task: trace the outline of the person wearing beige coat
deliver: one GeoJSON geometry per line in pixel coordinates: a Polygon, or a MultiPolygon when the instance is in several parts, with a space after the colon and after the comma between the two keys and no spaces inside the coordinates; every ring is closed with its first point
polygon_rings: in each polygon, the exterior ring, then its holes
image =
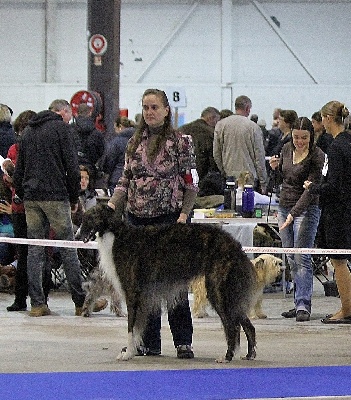
{"type": "Polygon", "coordinates": [[[267,179],[267,175],[265,163],[265,153],[261,129],[258,125],[247,118],[250,113],[252,105],[251,100],[246,96],[238,96],[235,102],[235,114],[221,120],[216,125],[214,133],[213,155],[218,168],[225,177],[234,176],[236,179],[242,171],[247,170],[252,174],[255,180],[255,190],[266,194],[267,179]]]}

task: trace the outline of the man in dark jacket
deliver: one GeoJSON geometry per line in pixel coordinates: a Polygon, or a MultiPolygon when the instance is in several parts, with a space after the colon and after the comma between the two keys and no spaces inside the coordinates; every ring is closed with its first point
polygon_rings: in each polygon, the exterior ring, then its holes
{"type": "Polygon", "coordinates": [[[130,128],[125,128],[118,132],[118,133],[109,143],[106,151],[106,155],[103,166],[103,171],[107,174],[108,178],[107,185],[111,195],[118,181],[122,174],[124,168],[125,152],[128,140],[130,139],[135,131],[135,127],[128,127],[130,128]]]}
{"type": "Polygon", "coordinates": [[[87,104],[83,103],[78,106],[77,112],[77,116],[74,123],[72,125],[75,134],[75,138],[78,154],[78,161],[80,165],[83,165],[89,168],[92,183],[91,184],[94,189],[97,179],[97,172],[96,163],[102,156],[105,148],[103,135],[100,131],[96,129],[94,121],[91,115],[92,109],[87,104]]]}
{"type": "MultiPolygon", "coordinates": [[[[74,240],[71,216],[71,212],[77,211],[80,182],[80,175],[76,150],[71,129],[67,123],[71,119],[72,113],[70,105],[66,100],[56,100],[51,103],[49,109],[38,113],[29,123],[23,133],[14,174],[14,183],[18,196],[23,199],[24,203],[28,228],[28,239],[43,239],[47,237],[49,224],[58,240],[74,240]]],[[[37,317],[51,314],[42,287],[42,273],[45,263],[45,249],[41,246],[29,246],[27,263],[28,273],[29,294],[31,299],[31,307],[30,316],[37,317]]],[[[81,271],[76,249],[60,247],[59,250],[61,254],[64,270],[71,289],[72,299],[76,307],[76,315],[80,315],[85,298],[82,286],[81,271]]]]}
{"type": "Polygon", "coordinates": [[[199,186],[200,190],[199,195],[223,194],[223,185],[221,184],[220,173],[214,160],[213,155],[213,145],[214,129],[216,124],[220,118],[220,111],[213,107],[207,107],[202,112],[200,118],[194,121],[180,127],[180,131],[185,134],[192,135],[196,159],[196,166],[199,178],[199,186]],[[215,180],[219,185],[215,189],[211,183],[211,193],[207,192],[209,188],[203,187],[213,180],[212,174],[215,174],[215,180]]]}

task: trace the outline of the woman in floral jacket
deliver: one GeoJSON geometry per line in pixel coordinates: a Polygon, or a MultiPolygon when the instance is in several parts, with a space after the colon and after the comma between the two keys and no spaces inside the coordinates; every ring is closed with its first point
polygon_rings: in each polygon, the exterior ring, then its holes
{"type": "MultiPolygon", "coordinates": [[[[142,119],[127,146],[124,171],[116,187],[108,205],[122,213],[125,209],[128,222],[134,225],[150,225],[180,223],[185,223],[193,207],[198,189],[197,185],[198,181],[193,147],[191,137],[181,134],[173,129],[171,111],[167,97],[163,91],[156,89],[149,89],[144,92],[142,99],[142,119]]],[[[168,317],[178,358],[193,358],[194,354],[191,347],[193,328],[187,293],[181,293],[182,300],[173,310],[169,312],[168,317]]],[[[139,355],[161,355],[161,306],[159,312],[149,316],[148,324],[143,336],[143,346],[138,349],[139,355]]]]}

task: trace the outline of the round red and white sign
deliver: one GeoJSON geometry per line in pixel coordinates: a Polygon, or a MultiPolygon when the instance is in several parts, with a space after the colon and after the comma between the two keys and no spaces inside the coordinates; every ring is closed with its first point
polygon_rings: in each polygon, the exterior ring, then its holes
{"type": "Polygon", "coordinates": [[[96,34],[92,36],[89,41],[89,48],[91,52],[95,55],[101,55],[105,53],[107,49],[107,41],[105,37],[103,35],[99,34],[96,34]]]}

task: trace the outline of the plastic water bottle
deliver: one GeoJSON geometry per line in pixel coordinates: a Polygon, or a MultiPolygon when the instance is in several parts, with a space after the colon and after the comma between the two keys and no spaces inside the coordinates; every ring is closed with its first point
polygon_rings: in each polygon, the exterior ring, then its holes
{"type": "Polygon", "coordinates": [[[231,181],[227,183],[227,184],[231,193],[231,210],[236,211],[236,185],[235,181],[231,181]]]}
{"type": "Polygon", "coordinates": [[[224,209],[226,210],[230,210],[231,208],[231,197],[232,193],[227,181],[224,191],[224,209]]]}
{"type": "Polygon", "coordinates": [[[232,210],[236,211],[236,183],[234,179],[234,177],[230,177],[226,182],[226,186],[224,190],[224,209],[228,210],[232,210]]]}
{"type": "Polygon", "coordinates": [[[244,188],[242,195],[242,216],[245,218],[252,218],[254,214],[254,190],[252,185],[245,185],[244,188]]]}

